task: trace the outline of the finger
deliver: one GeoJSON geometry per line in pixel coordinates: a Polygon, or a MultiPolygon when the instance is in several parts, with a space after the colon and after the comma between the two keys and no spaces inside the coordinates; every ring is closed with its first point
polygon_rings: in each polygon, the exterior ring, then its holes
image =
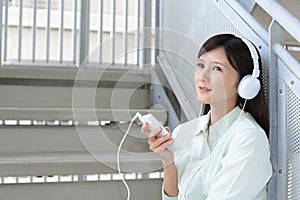
{"type": "Polygon", "coordinates": [[[156,128],[155,130],[150,133],[149,133],[148,137],[155,137],[156,136],[161,132],[162,128],[163,127],[158,127],[160,128],[156,128]]]}
{"type": "Polygon", "coordinates": [[[143,123],[141,128],[141,132],[146,135],[149,135],[151,131],[150,132],[149,125],[146,121],[145,123],[143,123]]]}
{"type": "Polygon", "coordinates": [[[158,153],[164,151],[169,145],[173,143],[174,139],[170,138],[170,139],[166,141],[156,148],[152,150],[154,151],[152,152],[158,153]]]}
{"type": "Polygon", "coordinates": [[[169,132],[171,132],[171,129],[167,126],[165,126],[165,129],[169,132]]]}
{"type": "Polygon", "coordinates": [[[149,146],[158,138],[155,137],[149,137],[148,142],[149,146]]]}
{"type": "Polygon", "coordinates": [[[154,149],[158,148],[159,146],[167,141],[171,138],[171,135],[169,134],[165,135],[164,136],[154,140],[149,141],[150,143],[151,148],[154,149]]]}

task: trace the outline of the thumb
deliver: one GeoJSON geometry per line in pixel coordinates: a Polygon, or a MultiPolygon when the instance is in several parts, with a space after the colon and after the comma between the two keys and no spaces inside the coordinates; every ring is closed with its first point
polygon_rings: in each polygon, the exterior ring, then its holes
{"type": "Polygon", "coordinates": [[[165,129],[169,132],[171,133],[171,129],[167,126],[165,126],[165,129]]]}

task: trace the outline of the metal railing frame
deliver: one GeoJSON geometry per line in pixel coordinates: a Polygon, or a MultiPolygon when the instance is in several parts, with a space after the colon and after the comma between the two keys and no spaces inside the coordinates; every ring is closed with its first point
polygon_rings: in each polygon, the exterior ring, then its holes
{"type": "Polygon", "coordinates": [[[297,77],[299,77],[300,71],[300,64],[284,47],[284,33],[287,32],[299,42],[300,42],[300,37],[299,33],[300,29],[300,21],[275,0],[255,0],[256,3],[266,12],[272,17],[272,22],[269,27],[268,32],[253,18],[251,14],[236,1],[232,0],[225,1],[234,9],[255,32],[269,47],[269,61],[268,76],[269,74],[268,83],[268,90],[270,117],[270,132],[271,156],[273,167],[273,176],[271,181],[269,184],[269,199],[286,199],[286,169],[286,133],[287,135],[286,123],[281,122],[283,121],[279,119],[280,112],[283,117],[285,109],[278,108],[279,101],[283,101],[280,97],[282,92],[279,88],[278,75],[278,66],[283,64],[297,77]],[[283,125],[279,126],[279,123],[283,123],[283,125]]]}
{"type": "MultiPolygon", "coordinates": [[[[257,4],[273,18],[268,31],[250,14],[250,10],[243,7],[239,1],[233,0],[223,0],[221,4],[226,4],[233,10],[229,10],[229,12],[235,12],[248,26],[250,31],[252,30],[259,39],[263,41],[263,46],[267,47],[269,51],[264,51],[267,64],[268,64],[268,78],[267,82],[270,117],[270,132],[271,156],[273,167],[273,176],[271,181],[269,184],[269,199],[285,199],[286,195],[286,156],[285,151],[278,151],[286,149],[286,135],[287,131],[285,126],[278,127],[280,112],[284,116],[284,110],[278,108],[278,101],[280,94],[278,79],[278,66],[285,66],[294,76],[299,78],[300,70],[300,63],[284,48],[284,33],[287,32],[299,42],[300,42],[300,37],[299,33],[300,29],[300,21],[295,17],[286,9],[275,0],[256,0],[253,2],[257,4]]],[[[162,19],[159,17],[156,22],[158,28],[162,19]]],[[[160,42],[157,36],[156,41],[158,48],[160,42]]],[[[161,12],[160,8],[158,7],[157,13],[161,12]]],[[[179,90],[181,88],[176,87],[175,90],[179,90]]],[[[170,80],[173,86],[175,83],[170,80]]],[[[220,1],[215,1],[219,3],[214,4],[220,4],[220,1]]],[[[157,56],[159,53],[156,53],[156,58],[157,56]]]]}
{"type": "MultiPolygon", "coordinates": [[[[287,155],[286,151],[287,147],[286,138],[287,134],[286,119],[284,121],[280,120],[278,115],[286,109],[279,109],[278,106],[280,99],[280,93],[281,93],[278,80],[278,68],[281,60],[287,68],[297,77],[299,77],[300,71],[300,63],[286,50],[285,50],[283,45],[284,41],[284,32],[287,32],[299,42],[300,42],[300,37],[299,33],[300,29],[300,21],[277,2],[273,0],[256,0],[256,3],[272,17],[272,22],[269,28],[270,67],[269,74],[269,82],[270,122],[271,128],[270,130],[272,134],[270,136],[272,157],[274,170],[273,178],[270,184],[269,195],[270,199],[286,199],[287,195],[286,191],[287,185],[287,155]]],[[[285,116],[283,112],[281,116],[285,116]]]]}
{"type": "MultiPolygon", "coordinates": [[[[45,28],[46,32],[45,41],[45,59],[37,59],[36,53],[37,19],[37,0],[33,0],[32,42],[32,55],[30,60],[25,60],[22,56],[23,24],[23,0],[20,1],[19,7],[18,36],[17,59],[9,63],[10,58],[7,58],[7,53],[9,49],[7,41],[8,37],[8,25],[9,5],[8,0],[4,1],[6,3],[0,2],[0,18],[1,22],[4,15],[4,24],[0,23],[0,30],[4,29],[4,38],[1,31],[0,36],[0,66],[8,64],[13,65],[28,65],[28,63],[34,66],[45,66],[53,67],[57,66],[78,67],[83,63],[88,64],[89,48],[89,38],[90,28],[89,24],[90,18],[90,0],[74,0],[73,4],[72,49],[72,60],[65,61],[63,56],[64,40],[64,0],[60,0],[59,16],[60,20],[58,30],[59,28],[58,60],[51,59],[50,51],[51,39],[50,31],[52,27],[50,26],[51,10],[51,1],[47,0],[45,11],[46,17],[45,28]],[[77,23],[79,20],[79,27],[77,27],[77,23]],[[2,47],[2,43],[4,43],[3,48],[2,47]]],[[[133,27],[136,29],[134,34],[135,40],[136,61],[134,61],[134,65],[138,66],[141,70],[144,64],[154,63],[152,56],[153,49],[149,48],[152,44],[151,38],[152,34],[150,29],[152,25],[152,11],[153,0],[136,0],[134,7],[136,13],[135,16],[136,18],[133,27]],[[140,41],[140,37],[142,38],[142,42],[140,41]]],[[[122,50],[124,58],[123,65],[126,66],[129,64],[128,59],[128,54],[133,52],[128,52],[129,16],[129,10],[128,0],[124,0],[124,26],[121,32],[123,36],[123,44],[122,50]]],[[[108,63],[113,65],[115,63],[116,55],[116,1],[114,0],[111,3],[111,13],[112,21],[109,32],[110,32],[110,48],[111,59],[108,63]]],[[[98,63],[99,65],[103,64],[103,49],[101,45],[103,41],[103,17],[104,13],[103,10],[104,0],[98,2],[98,23],[97,27],[98,33],[99,58],[98,63]]]]}

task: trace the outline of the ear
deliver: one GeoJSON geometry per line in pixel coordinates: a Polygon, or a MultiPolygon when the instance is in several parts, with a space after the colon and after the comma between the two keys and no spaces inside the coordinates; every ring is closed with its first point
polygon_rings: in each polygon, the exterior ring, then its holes
{"type": "Polygon", "coordinates": [[[258,93],[261,87],[260,85],[260,81],[256,78],[251,75],[245,75],[247,76],[243,77],[239,84],[238,88],[238,92],[239,96],[245,99],[253,99],[258,93]]]}

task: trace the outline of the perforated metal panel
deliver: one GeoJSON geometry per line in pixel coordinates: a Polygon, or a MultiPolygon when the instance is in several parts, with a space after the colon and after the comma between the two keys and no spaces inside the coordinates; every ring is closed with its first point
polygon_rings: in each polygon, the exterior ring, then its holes
{"type": "Polygon", "coordinates": [[[163,50],[170,64],[175,71],[179,83],[185,91],[185,98],[192,104],[194,109],[197,110],[199,104],[196,97],[194,86],[193,77],[196,64],[198,51],[200,46],[203,42],[214,34],[227,32],[242,35],[238,30],[215,5],[213,1],[201,0],[191,0],[188,4],[184,1],[178,0],[163,0],[163,7],[162,20],[163,18],[162,26],[164,29],[161,33],[161,50],[163,50]]]}
{"type": "Polygon", "coordinates": [[[286,186],[287,198],[289,200],[300,200],[300,136],[300,118],[299,114],[300,108],[300,97],[295,94],[292,90],[288,88],[287,93],[287,155],[287,182],[286,186]]]}
{"type": "Polygon", "coordinates": [[[248,27],[245,22],[239,19],[230,9],[225,1],[190,0],[188,4],[184,1],[178,0],[164,0],[162,3],[163,8],[162,17],[162,25],[160,47],[167,59],[177,77],[178,83],[184,88],[185,94],[182,94],[191,104],[196,111],[199,104],[195,95],[195,92],[193,79],[199,48],[202,43],[213,35],[221,33],[231,33],[239,36],[243,36],[249,39],[258,47],[263,58],[263,69],[262,71],[263,87],[266,92],[267,72],[266,68],[269,65],[267,56],[268,52],[264,43],[257,38],[253,30],[248,27]]]}

